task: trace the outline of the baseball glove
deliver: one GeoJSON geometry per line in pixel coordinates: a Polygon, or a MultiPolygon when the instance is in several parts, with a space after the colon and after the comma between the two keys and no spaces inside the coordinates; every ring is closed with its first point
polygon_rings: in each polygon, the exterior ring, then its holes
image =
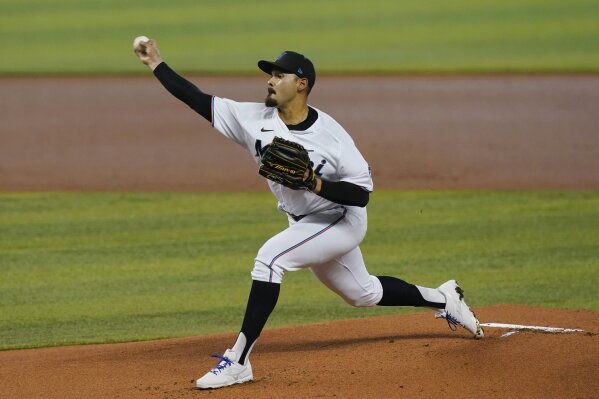
{"type": "Polygon", "coordinates": [[[312,191],[316,185],[316,177],[311,165],[308,153],[304,147],[300,144],[283,139],[279,137],[275,137],[262,156],[259,174],[270,180],[295,190],[302,189],[312,191]]]}

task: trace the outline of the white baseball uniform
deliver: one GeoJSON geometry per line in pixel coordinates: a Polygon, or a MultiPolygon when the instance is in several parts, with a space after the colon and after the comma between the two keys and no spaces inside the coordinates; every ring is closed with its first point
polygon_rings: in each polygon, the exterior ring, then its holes
{"type": "MultiPolygon", "coordinates": [[[[317,278],[353,306],[429,306],[440,310],[438,314],[453,325],[460,324],[478,337],[482,336],[482,331],[474,315],[463,302],[462,291],[452,279],[437,289],[416,286],[394,277],[385,276],[375,277],[368,273],[359,248],[367,229],[366,208],[338,204],[325,198],[342,198],[345,203],[366,204],[368,197],[355,186],[372,192],[373,186],[368,165],[345,130],[332,117],[310,106],[306,120],[298,125],[288,127],[280,118],[277,109],[261,103],[242,103],[205,94],[189,82],[179,76],[164,63],[160,63],[153,71],[167,90],[212,123],[219,132],[247,149],[259,165],[267,147],[276,136],[301,144],[308,152],[315,174],[330,183],[324,184],[323,197],[304,190],[293,190],[268,180],[269,187],[278,200],[278,208],[288,215],[289,227],[269,239],[258,251],[252,273],[253,281],[241,330],[232,349],[227,349],[223,356],[215,355],[219,360],[216,366],[196,381],[196,387],[202,389],[223,387],[252,380],[253,376],[248,357],[278,299],[280,286],[285,272],[309,268],[317,278]],[[346,194],[346,187],[351,187],[351,194],[346,194]],[[453,301],[448,306],[448,297],[453,301]]],[[[259,68],[270,75],[275,68],[294,71],[313,85],[315,77],[312,63],[299,53],[286,51],[274,63],[262,60],[258,64],[259,68]]]]}
{"type": "MultiPolygon", "coordinates": [[[[379,279],[368,273],[359,248],[367,230],[367,216],[365,208],[337,204],[306,190],[293,190],[267,179],[270,188],[277,199],[279,209],[288,214],[289,227],[268,240],[259,250],[251,276],[254,280],[281,283],[285,272],[309,268],[319,280],[353,306],[375,306],[382,297],[382,287],[379,279]]],[[[319,117],[307,130],[290,131],[280,118],[275,107],[268,107],[262,103],[251,103],[239,102],[213,96],[212,119],[214,128],[249,151],[259,165],[262,152],[275,136],[301,144],[308,152],[316,173],[325,180],[350,182],[372,192],[373,186],[368,165],[347,132],[330,116],[314,107],[319,117]]]]}

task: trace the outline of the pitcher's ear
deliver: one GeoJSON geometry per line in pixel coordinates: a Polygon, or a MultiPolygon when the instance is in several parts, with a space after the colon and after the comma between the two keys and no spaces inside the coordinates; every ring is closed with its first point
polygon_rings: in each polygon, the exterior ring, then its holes
{"type": "Polygon", "coordinates": [[[306,78],[299,78],[298,81],[298,90],[303,90],[308,88],[308,79],[306,78]]]}

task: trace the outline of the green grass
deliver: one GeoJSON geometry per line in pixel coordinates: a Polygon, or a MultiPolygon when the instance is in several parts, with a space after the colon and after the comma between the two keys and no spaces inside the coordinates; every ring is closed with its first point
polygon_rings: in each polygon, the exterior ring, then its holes
{"type": "Polygon", "coordinates": [[[158,40],[164,57],[178,70],[187,72],[228,73],[257,73],[256,61],[261,58],[272,59],[283,50],[292,49],[307,53],[315,62],[318,71],[333,73],[373,72],[378,73],[421,72],[554,72],[599,71],[599,2],[592,0],[498,0],[487,1],[461,0],[404,1],[372,0],[367,3],[347,0],[263,1],[229,0],[223,1],[174,0],[168,2],[153,0],[104,0],[100,2],[81,0],[3,0],[0,4],[0,39],[3,55],[0,59],[0,74],[73,73],[144,73],[145,69],[132,54],[131,43],[135,36],[145,34],[158,40]]]}
{"type": "MultiPolygon", "coordinates": [[[[250,273],[257,248],[269,237],[285,227],[285,218],[275,210],[275,200],[267,193],[252,194],[184,193],[175,194],[39,193],[0,194],[0,349],[100,342],[129,341],[239,330],[250,284],[250,273]]],[[[510,303],[599,310],[599,192],[375,192],[369,207],[369,232],[361,248],[372,274],[398,276],[420,285],[436,286],[452,276],[466,287],[469,301],[476,306],[510,303]]],[[[409,308],[352,308],[322,286],[307,270],[286,274],[280,301],[269,323],[269,327],[413,311],[409,308]]]]}

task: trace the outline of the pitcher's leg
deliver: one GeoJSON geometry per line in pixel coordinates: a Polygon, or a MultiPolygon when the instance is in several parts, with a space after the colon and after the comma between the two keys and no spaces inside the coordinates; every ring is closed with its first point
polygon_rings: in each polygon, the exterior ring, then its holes
{"type": "Polygon", "coordinates": [[[343,255],[331,261],[324,264],[312,266],[310,269],[313,273],[323,284],[343,298],[349,305],[360,307],[366,307],[373,306],[379,303],[383,295],[383,288],[379,279],[369,274],[364,263],[359,246],[355,248],[343,255]]]}
{"type": "Polygon", "coordinates": [[[352,219],[348,220],[345,209],[342,209],[334,212],[308,216],[268,240],[259,250],[255,260],[255,264],[251,279],[268,282],[280,283],[285,272],[298,270],[314,265],[328,262],[344,254],[359,245],[365,232],[365,227],[356,228],[352,219]]]}
{"type": "Polygon", "coordinates": [[[224,356],[217,356],[220,360],[216,367],[197,381],[198,388],[214,388],[248,381],[253,378],[249,356],[271,313],[276,305],[283,276],[286,271],[298,270],[313,264],[328,261],[346,252],[357,245],[364,235],[345,219],[346,209],[342,208],[331,212],[306,217],[268,240],[258,252],[252,274],[252,285],[241,330],[232,349],[226,349],[224,356]]]}
{"type": "Polygon", "coordinates": [[[215,368],[196,381],[196,386],[201,389],[216,388],[249,381],[253,379],[253,373],[249,359],[249,355],[256,341],[267,321],[278,300],[280,284],[257,281],[253,281],[240,333],[233,347],[226,350],[223,356],[215,355],[219,360],[215,368]]]}
{"type": "Polygon", "coordinates": [[[385,276],[377,276],[383,287],[383,296],[381,300],[378,304],[380,306],[403,306],[426,307],[437,309],[443,309],[445,306],[445,297],[438,289],[419,286],[408,283],[401,279],[395,277],[385,276]]]}
{"type": "Polygon", "coordinates": [[[330,289],[335,292],[351,305],[360,307],[377,305],[382,306],[404,306],[427,307],[442,310],[445,306],[445,296],[437,289],[413,285],[395,277],[385,276],[371,276],[367,270],[359,246],[347,253],[331,261],[324,264],[312,266],[311,270],[318,279],[330,289]]]}
{"type": "Polygon", "coordinates": [[[313,266],[311,270],[319,280],[353,306],[404,306],[427,307],[437,310],[436,317],[441,317],[446,319],[453,330],[456,325],[461,325],[477,338],[483,337],[484,333],[477,318],[464,301],[462,288],[457,285],[456,280],[450,280],[436,288],[430,288],[413,285],[395,277],[385,276],[370,276],[366,269],[359,248],[355,249],[325,264],[313,266]]]}

